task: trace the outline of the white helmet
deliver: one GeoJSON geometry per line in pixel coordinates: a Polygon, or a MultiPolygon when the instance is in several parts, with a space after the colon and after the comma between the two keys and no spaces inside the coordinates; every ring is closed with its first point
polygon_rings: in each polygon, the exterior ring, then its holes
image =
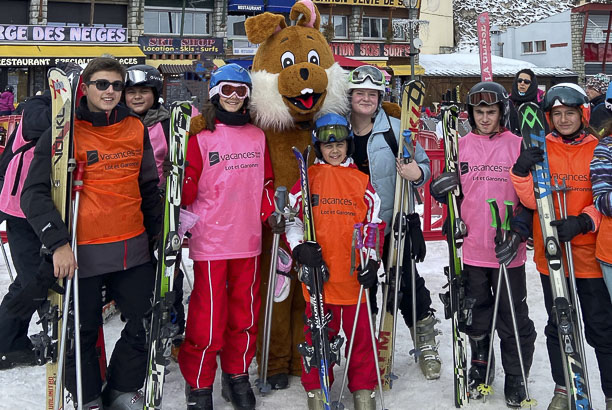
{"type": "Polygon", "coordinates": [[[358,89],[372,89],[381,92],[381,97],[385,92],[385,76],[378,68],[370,65],[363,65],[350,72],[348,77],[349,85],[349,90],[358,89]]]}

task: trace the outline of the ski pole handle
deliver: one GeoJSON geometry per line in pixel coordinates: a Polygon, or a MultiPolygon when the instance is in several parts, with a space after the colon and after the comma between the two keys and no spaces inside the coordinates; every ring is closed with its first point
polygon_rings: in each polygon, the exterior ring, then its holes
{"type": "Polygon", "coordinates": [[[506,209],[505,210],[505,214],[504,221],[502,225],[502,230],[509,231],[510,229],[510,225],[513,214],[514,203],[509,200],[505,200],[504,203],[506,209]]]}
{"type": "Polygon", "coordinates": [[[502,225],[499,212],[499,209],[495,198],[491,198],[491,199],[486,200],[490,207],[492,219],[491,226],[496,228],[495,243],[500,243],[502,240],[502,225]]]}
{"type": "Polygon", "coordinates": [[[75,193],[83,189],[83,178],[84,170],[86,163],[85,161],[78,161],[76,165],[76,167],[73,174],[73,194],[77,194],[75,193]]]}
{"type": "Polygon", "coordinates": [[[408,163],[412,161],[412,156],[410,152],[407,148],[408,144],[412,144],[412,140],[411,135],[412,135],[412,131],[408,129],[407,129],[402,132],[402,135],[405,141],[403,147],[403,157],[404,163],[408,163]]]}
{"type": "Polygon", "coordinates": [[[375,248],[378,237],[378,224],[372,223],[368,223],[367,226],[367,234],[366,238],[365,243],[366,248],[371,248],[369,249],[375,248]]]}
{"type": "Polygon", "coordinates": [[[363,234],[362,230],[363,226],[363,223],[356,223],[355,225],[354,223],[354,227],[356,238],[355,243],[355,247],[359,252],[364,247],[363,234]]]}
{"type": "Polygon", "coordinates": [[[279,221],[283,214],[286,206],[288,202],[288,194],[286,186],[280,186],[276,188],[274,197],[275,207],[275,212],[277,215],[277,221],[279,221]]]}

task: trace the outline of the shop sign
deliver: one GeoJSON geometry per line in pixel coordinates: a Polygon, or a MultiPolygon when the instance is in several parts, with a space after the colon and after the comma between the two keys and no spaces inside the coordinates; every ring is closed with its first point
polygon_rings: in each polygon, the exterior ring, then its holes
{"type": "Polygon", "coordinates": [[[332,42],[330,45],[334,54],[346,57],[410,57],[410,44],[397,44],[375,43],[346,43],[332,42]]]}
{"type": "Polygon", "coordinates": [[[176,37],[162,37],[140,36],[138,40],[140,46],[143,52],[148,55],[157,54],[173,54],[177,55],[184,54],[198,54],[210,56],[224,55],[223,39],[211,37],[206,38],[176,37]]]}
{"type": "Polygon", "coordinates": [[[254,44],[247,41],[234,40],[232,44],[232,55],[255,55],[260,44],[254,44]]]}
{"type": "MultiPolygon", "coordinates": [[[[405,8],[403,0],[314,0],[314,3],[321,4],[342,5],[363,6],[405,8]]],[[[413,8],[420,9],[420,0],[417,0],[413,5],[409,5],[413,8]]],[[[414,0],[408,1],[413,4],[414,0]]]]}
{"type": "MultiPolygon", "coordinates": [[[[85,65],[95,57],[79,57],[75,58],[61,57],[13,57],[15,58],[7,57],[0,57],[0,67],[16,67],[39,66],[54,66],[61,62],[72,62],[81,65],[85,65]]],[[[129,66],[137,64],[145,64],[145,57],[119,57],[115,59],[123,65],[129,66]]]]}
{"type": "Polygon", "coordinates": [[[47,42],[51,43],[66,42],[95,43],[127,43],[128,39],[128,32],[126,28],[96,27],[45,26],[37,25],[14,25],[0,24],[0,41],[6,41],[23,43],[28,42],[47,42]]]}

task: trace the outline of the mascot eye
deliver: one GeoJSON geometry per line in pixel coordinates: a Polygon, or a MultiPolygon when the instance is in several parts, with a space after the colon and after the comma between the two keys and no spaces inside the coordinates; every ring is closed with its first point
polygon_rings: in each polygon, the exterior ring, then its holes
{"type": "Polygon", "coordinates": [[[283,53],[281,57],[281,64],[283,68],[286,68],[290,66],[295,64],[295,58],[294,54],[288,51],[284,53],[283,53]]]}
{"type": "Polygon", "coordinates": [[[319,65],[319,56],[316,50],[311,50],[308,54],[308,62],[317,65],[319,65]]]}

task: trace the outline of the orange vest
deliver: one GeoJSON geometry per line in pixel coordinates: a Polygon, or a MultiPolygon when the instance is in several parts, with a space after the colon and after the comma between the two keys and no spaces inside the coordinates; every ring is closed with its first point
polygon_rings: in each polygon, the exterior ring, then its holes
{"type": "Polygon", "coordinates": [[[143,217],[141,210],[141,198],[138,178],[142,159],[144,126],[137,117],[128,117],[121,121],[108,126],[94,127],[90,122],[75,119],[74,149],[76,160],[86,162],[83,178],[83,189],[80,195],[80,203],[78,213],[77,238],[79,245],[111,243],[132,238],[144,232],[143,217]]]}
{"type": "Polygon", "coordinates": [[[596,247],[596,257],[600,260],[609,264],[612,264],[612,246],[609,245],[612,243],[612,217],[603,216],[601,222],[598,232],[596,247]]]}
{"type": "MultiPolygon", "coordinates": [[[[321,246],[323,257],[330,271],[329,281],[324,284],[324,299],[326,303],[338,305],[353,305],[357,303],[360,285],[355,272],[351,275],[351,249],[353,233],[355,223],[364,222],[367,214],[367,206],[364,199],[369,180],[368,176],[354,168],[322,164],[318,164],[308,169],[312,201],[312,209],[317,241],[321,246]]],[[[309,301],[309,295],[304,285],[303,292],[305,299],[309,301]]],[[[359,257],[356,253],[355,262],[359,266],[359,257]]],[[[366,299],[362,297],[362,304],[366,299]]]]}
{"type": "MultiPolygon", "coordinates": [[[[568,215],[579,215],[585,207],[593,204],[592,191],[590,179],[590,162],[593,157],[594,150],[598,143],[596,138],[588,136],[583,143],[576,145],[566,144],[559,140],[547,137],[546,144],[552,183],[555,175],[560,183],[563,177],[567,187],[566,196],[567,209],[568,215]]],[[[591,278],[602,277],[600,266],[595,257],[595,251],[596,233],[590,232],[586,234],[579,234],[571,241],[575,275],[579,278],[591,278]]],[[[534,259],[538,271],[548,275],[548,270],[538,213],[537,210],[534,214],[533,234],[534,242],[534,259]]],[[[556,217],[560,216],[556,193],[552,193],[556,217]]],[[[567,262],[564,257],[565,274],[568,275],[567,262]]],[[[562,249],[565,245],[561,244],[562,249]]]]}

